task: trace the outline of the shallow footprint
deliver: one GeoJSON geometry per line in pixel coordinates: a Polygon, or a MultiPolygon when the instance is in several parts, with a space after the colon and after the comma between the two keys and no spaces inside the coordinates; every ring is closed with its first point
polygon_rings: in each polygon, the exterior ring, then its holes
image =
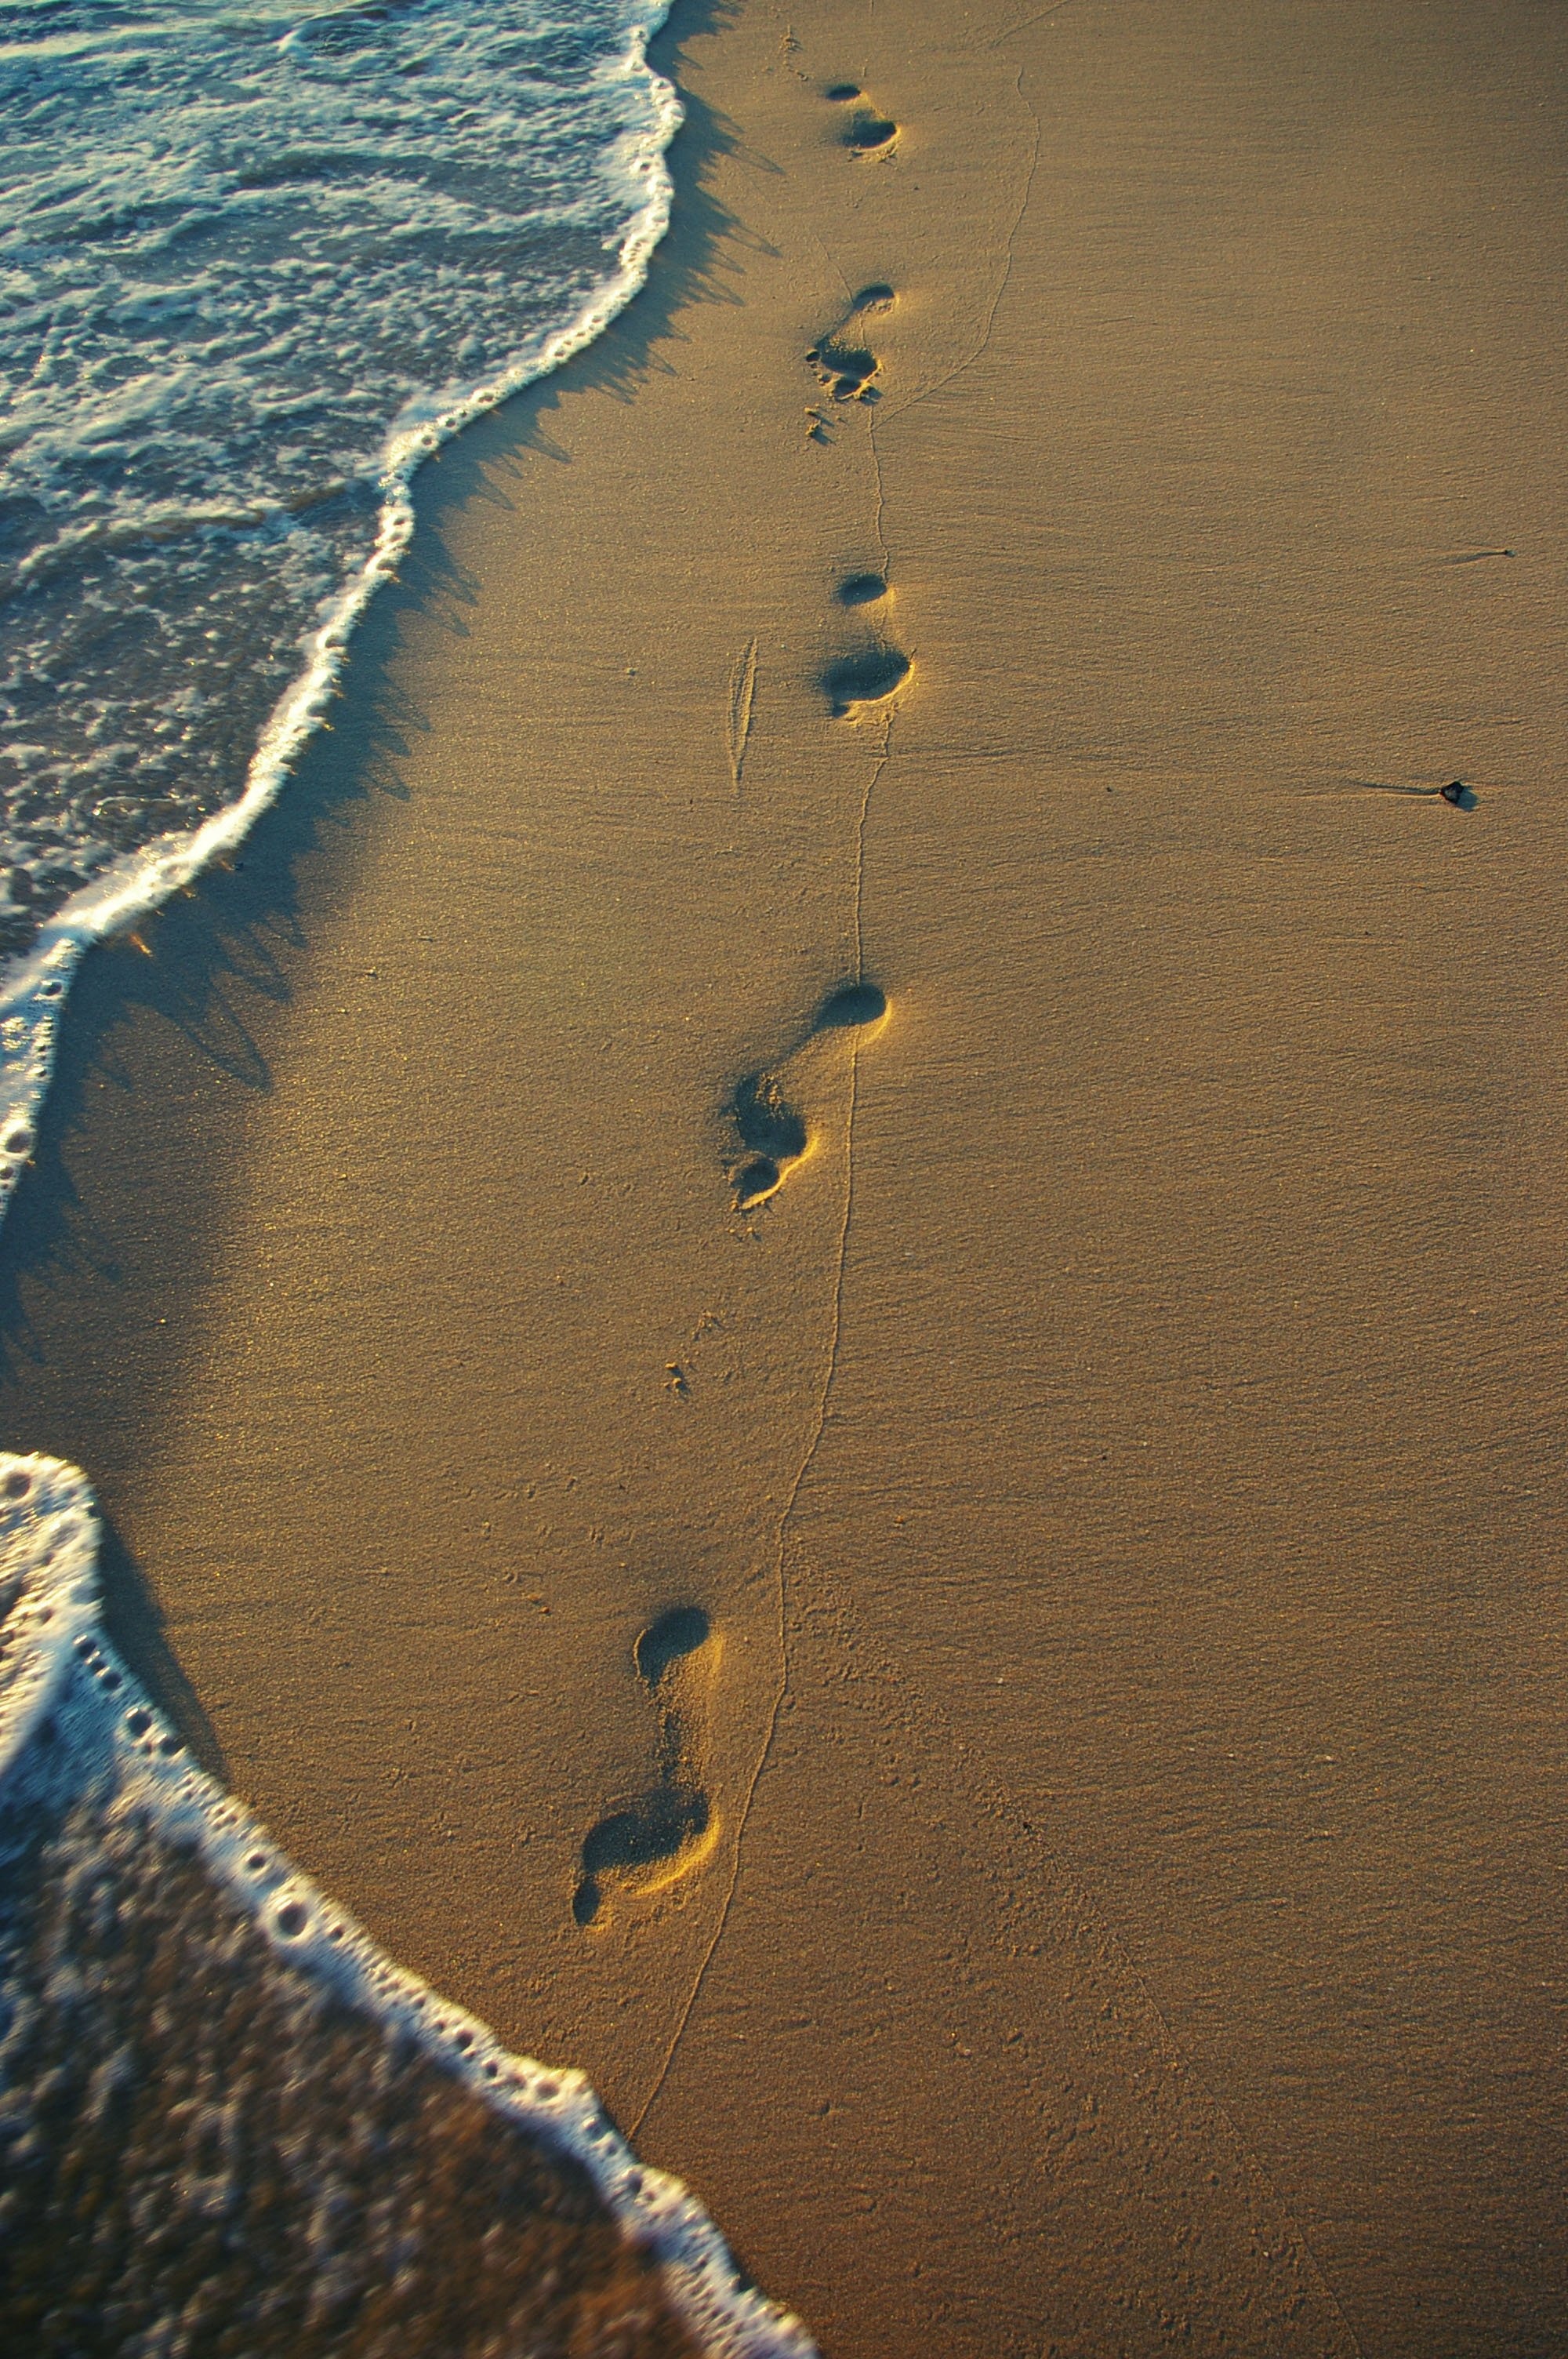
{"type": "Polygon", "coordinates": [[[717,1647],[708,1615],[699,1607],[683,1605],[663,1614],[639,1636],[633,1649],[634,1667],[659,1716],[655,1780],[646,1790],[616,1807],[595,1823],[582,1843],[571,1914],[581,1927],[598,1920],[611,1891],[647,1892],[663,1888],[691,1871],[708,1854],[716,1827],[703,1777],[702,1749],[707,1693],[716,1664],[717,1647]]]}
{"type": "Polygon", "coordinates": [[[860,86],[852,82],[841,82],[830,85],[824,93],[831,103],[854,106],[854,114],[842,135],[843,143],[856,158],[890,153],[896,140],[900,125],[875,110],[860,86]]]}
{"type": "Polygon", "coordinates": [[[836,400],[873,401],[879,397],[874,381],[881,367],[878,356],[863,341],[869,322],[892,309],[895,292],[890,284],[878,281],[865,287],[855,297],[845,318],[806,353],[820,386],[836,400]]]}

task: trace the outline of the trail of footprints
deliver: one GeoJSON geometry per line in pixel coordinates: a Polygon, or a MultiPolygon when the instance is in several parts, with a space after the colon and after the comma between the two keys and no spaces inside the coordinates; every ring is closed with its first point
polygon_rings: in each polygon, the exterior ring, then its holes
{"type": "MultiPolygon", "coordinates": [[[[633,1650],[633,1669],[654,1714],[652,1776],[643,1789],[615,1803],[589,1831],[580,1846],[571,1911],[578,1926],[603,1922],[617,1898],[648,1897],[676,1883],[708,1855],[717,1830],[707,1784],[708,1707],[721,1644],[702,1607],[687,1603],[664,1612],[639,1635],[633,1650]]],[[[880,1027],[889,1006],[881,987],[858,974],[830,991],[802,1036],[770,1067],[746,1074],[735,1084],[723,1110],[732,1143],[725,1162],[735,1208],[747,1214],[773,1197],[813,1149],[813,1131],[795,1101],[809,1099],[810,1067],[847,1037],[880,1027]]],[[[847,719],[892,697],[911,674],[911,661],[877,626],[890,587],[881,571],[847,574],[834,593],[839,609],[860,622],[852,642],[826,667],[819,683],[835,718],[847,719]]],[[[806,355],[820,387],[834,404],[873,404],[880,397],[881,363],[870,342],[878,320],[892,310],[893,287],[879,282],[861,288],[845,315],[806,355]]],[[[855,160],[891,156],[900,127],[875,109],[858,85],[842,82],[827,90],[827,101],[849,111],[841,142],[855,160]]],[[[739,658],[730,684],[728,736],[731,773],[738,791],[750,727],[757,663],[754,639],[739,658]]],[[[828,441],[823,412],[811,410],[813,439],[828,441]]]]}
{"type": "MultiPolygon", "coordinates": [[[[617,1895],[650,1895],[674,1883],[708,1856],[718,1832],[706,1783],[707,1707],[720,1644],[700,1606],[671,1608],[642,1633],[633,1650],[634,1668],[655,1717],[654,1771],[647,1788],[601,1816],[581,1843],[572,1910],[579,1926],[599,1922],[617,1895]]],[[[722,1108],[730,1142],[724,1162],[736,1211],[749,1216],[773,1197],[813,1149],[813,1131],[800,1106],[812,1099],[816,1060],[830,1054],[833,1038],[879,1027],[888,1012],[881,988],[859,974],[830,992],[802,1037],[777,1061],[738,1081],[722,1108]]],[[[807,407],[807,440],[831,447],[835,424],[882,397],[877,330],[896,304],[894,287],[881,280],[862,287],[842,316],[804,355],[827,406],[807,407]]],[[[889,641],[878,620],[891,594],[885,571],[860,571],[839,581],[835,603],[857,625],[850,642],[825,667],[819,683],[833,716],[846,720],[886,703],[911,675],[911,658],[889,641]]],[[[834,136],[858,164],[893,156],[900,131],[858,84],[843,81],[827,87],[824,96],[842,115],[834,136]]],[[[752,718],[758,649],[753,637],[737,658],[730,677],[727,717],[728,758],[735,791],[740,792],[752,718]]],[[[1478,799],[1459,779],[1440,788],[1360,780],[1367,790],[1436,797],[1466,810],[1478,799]]]]}

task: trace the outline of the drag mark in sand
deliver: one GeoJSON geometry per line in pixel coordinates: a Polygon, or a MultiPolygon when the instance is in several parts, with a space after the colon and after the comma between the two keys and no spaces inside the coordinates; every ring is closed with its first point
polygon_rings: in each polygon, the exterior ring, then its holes
{"type": "Polygon", "coordinates": [[[735,663],[730,675],[728,716],[728,749],[732,783],[738,795],[741,790],[744,760],[752,728],[757,667],[758,642],[754,636],[749,640],[735,663]]]}
{"type": "Polygon", "coordinates": [[[858,988],[861,993],[875,987],[866,985],[864,978],[863,904],[866,832],[871,799],[891,757],[891,744],[894,716],[890,711],[885,719],[881,745],[873,765],[860,804],[857,828],[853,912],[856,945],[858,988]]]}
{"type": "Polygon", "coordinates": [[[995,49],[999,49],[1039,23],[1058,13],[1070,4],[1070,0],[1053,0],[1053,5],[1023,17],[997,38],[991,46],[995,49]]]}
{"type": "Polygon", "coordinates": [[[1015,92],[1029,114],[1033,127],[1031,153],[1019,205],[1006,241],[1002,268],[994,291],[981,334],[968,353],[935,382],[908,397],[892,415],[901,415],[954,382],[980,358],[990,342],[1000,308],[1011,279],[1017,240],[1030,204],[1040,158],[1042,135],[1039,114],[1022,92],[1023,70],[1021,66],[1015,80],[1015,92]]]}
{"type": "Polygon", "coordinates": [[[1357,779],[1349,782],[1354,789],[1419,799],[1440,799],[1452,808],[1468,810],[1476,808],[1478,799],[1474,790],[1456,777],[1442,785],[1425,785],[1357,779]]]}

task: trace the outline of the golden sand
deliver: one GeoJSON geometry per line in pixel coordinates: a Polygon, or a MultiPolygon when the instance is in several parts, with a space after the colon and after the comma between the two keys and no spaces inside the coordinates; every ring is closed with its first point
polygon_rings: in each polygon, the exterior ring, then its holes
{"type": "Polygon", "coordinates": [[[120,1626],[282,1842],[401,1959],[536,2054],[584,2067],[649,2158],[688,2178],[768,2290],[804,2313],[830,2353],[1525,2354],[1568,2340],[1560,1940],[1563,904],[1560,301],[1568,20],[1551,6],[1405,0],[1062,0],[1060,4],[680,7],[659,50],[687,99],[675,225],[640,302],[592,351],[432,465],[406,582],[368,629],[337,727],[234,876],[85,978],[40,1186],[16,1215],[8,1440],[82,1462],[121,1530],[120,1626]],[[856,705],[832,668],[879,648],[912,661],[891,700],[856,705]],[[863,980],[888,997],[872,1022],[822,1022],[831,994],[863,980]],[[675,1614],[691,1643],[651,1666],[637,1641],[675,1614]],[[889,597],[846,608],[838,585],[874,572],[889,597]]]}

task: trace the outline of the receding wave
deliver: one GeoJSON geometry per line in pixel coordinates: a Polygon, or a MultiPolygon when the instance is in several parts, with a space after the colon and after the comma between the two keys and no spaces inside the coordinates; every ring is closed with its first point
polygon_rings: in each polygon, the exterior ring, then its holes
{"type": "Polygon", "coordinates": [[[413,471],[452,431],[592,340],[638,288],[669,214],[663,152],[680,117],[674,92],[644,61],[667,0],[375,0],[366,6],[213,0],[12,0],[0,19],[0,1208],[27,1158],[51,1066],[59,1002],[85,944],[157,902],[246,832],[319,720],[359,614],[409,538],[413,471]]]}
{"type": "Polygon", "coordinates": [[[640,2166],[581,2077],[512,2055],[478,2022],[397,1968],[280,1853],[251,1814],[199,1768],[104,1641],[98,1617],[95,1514],[84,1478],[57,1460],[1,1456],[0,1475],[0,2346],[42,2355],[183,2352],[194,2359],[376,2359],[665,2358],[699,2351],[746,2359],[809,2359],[806,2331],[741,2279],[711,2223],[675,2180],[640,2166]]]}

